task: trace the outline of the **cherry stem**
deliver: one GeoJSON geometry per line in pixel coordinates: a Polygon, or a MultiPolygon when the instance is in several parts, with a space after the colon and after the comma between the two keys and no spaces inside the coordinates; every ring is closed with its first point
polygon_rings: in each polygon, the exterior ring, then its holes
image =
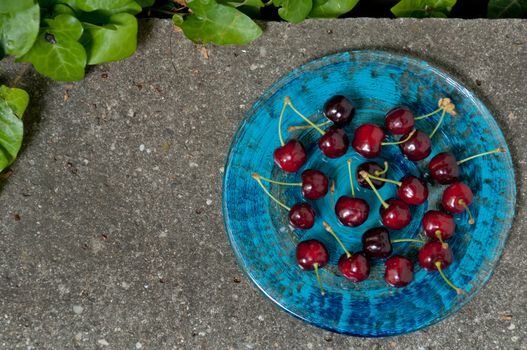
{"type": "Polygon", "coordinates": [[[330,225],[325,222],[323,222],[323,225],[327,232],[331,234],[335,239],[341,247],[345,253],[348,258],[352,256],[351,255],[349,251],[347,250],[342,242],[331,227],[330,225]]]}
{"type": "Polygon", "coordinates": [[[282,134],[281,127],[284,113],[287,106],[286,100],[284,98],[284,101],[280,115],[278,125],[278,135],[280,140],[281,146],[284,146],[285,144],[282,134]]]}
{"type": "Polygon", "coordinates": [[[272,195],[263,184],[261,180],[259,175],[255,173],[252,173],[252,176],[258,183],[267,195],[274,201],[278,204],[285,209],[289,211],[291,210],[291,208],[287,206],[272,195]]]}
{"type": "Polygon", "coordinates": [[[353,181],[352,170],[351,172],[352,159],[348,159],[347,162],[348,169],[348,173],[351,189],[353,199],[354,197],[355,199],[355,191],[353,181]]]}
{"type": "Polygon", "coordinates": [[[444,249],[448,248],[448,244],[443,241],[441,231],[436,229],[435,234],[439,241],[442,245],[443,249],[444,249]]]}
{"type": "Polygon", "coordinates": [[[432,112],[425,115],[419,116],[420,117],[415,117],[414,120],[419,120],[424,119],[437,113],[441,110],[442,110],[442,107],[439,108],[432,112]]]}
{"type": "Polygon", "coordinates": [[[457,162],[458,166],[459,165],[465,162],[473,159],[479,157],[496,153],[505,153],[506,151],[507,150],[503,147],[499,147],[491,151],[485,152],[468,157],[457,162]]]}
{"type": "Polygon", "coordinates": [[[322,135],[326,134],[325,133],[324,131],[319,128],[319,127],[298,111],[292,103],[289,97],[287,95],[284,99],[284,103],[289,106],[292,110],[306,122],[312,126],[314,128],[322,135]]]}
{"type": "Polygon", "coordinates": [[[441,116],[439,120],[431,134],[429,135],[430,139],[433,137],[441,125],[444,119],[445,113],[446,115],[446,110],[443,109],[441,116]]]}
{"type": "Polygon", "coordinates": [[[335,179],[332,179],[330,190],[331,197],[332,207],[335,207],[334,199],[335,189],[335,179]]]}
{"type": "Polygon", "coordinates": [[[396,145],[404,143],[411,139],[411,138],[415,133],[418,130],[414,129],[410,132],[410,133],[405,139],[397,141],[391,142],[384,142],[380,144],[382,145],[396,145]]]}
{"type": "Polygon", "coordinates": [[[378,170],[374,171],[374,175],[377,176],[382,175],[386,173],[387,173],[389,166],[388,162],[386,161],[384,161],[384,169],[382,171],[378,170]]]}
{"type": "Polygon", "coordinates": [[[394,239],[396,240],[391,240],[391,243],[416,243],[425,244],[426,242],[427,241],[416,239],[394,239]]]}
{"type": "Polygon", "coordinates": [[[252,176],[253,178],[257,177],[263,181],[270,183],[281,185],[292,186],[302,186],[302,182],[298,183],[296,183],[282,182],[266,178],[255,173],[253,173],[252,176]]]}
{"type": "Polygon", "coordinates": [[[321,294],[321,295],[325,295],[325,293],[318,269],[319,269],[319,264],[317,263],[316,262],[313,266],[315,271],[316,277],[320,288],[321,294]]]}
{"type": "MultiPolygon", "coordinates": [[[[288,132],[290,132],[301,129],[309,129],[314,128],[310,125],[294,125],[296,126],[291,126],[287,128],[288,132]]],[[[327,125],[331,123],[331,122],[332,121],[328,120],[327,121],[317,124],[318,127],[322,127],[327,125]]]]}
{"type": "Polygon", "coordinates": [[[377,180],[380,181],[394,184],[398,186],[401,186],[402,184],[402,182],[397,181],[380,177],[375,176],[370,174],[368,177],[371,179],[377,180]]]}
{"type": "Polygon", "coordinates": [[[469,219],[468,223],[472,225],[473,223],[474,225],[475,221],[471,212],[468,206],[463,199],[459,199],[458,203],[467,211],[469,218],[469,219]]]}
{"type": "Polygon", "coordinates": [[[369,177],[370,175],[364,170],[359,173],[365,180],[369,185],[376,195],[384,208],[387,209],[389,206],[383,199],[379,193],[376,188],[371,181],[369,177]]]}
{"type": "Polygon", "coordinates": [[[447,284],[449,286],[456,291],[457,294],[463,294],[464,291],[460,288],[456,287],[446,276],[443,271],[441,266],[441,262],[440,261],[436,261],[435,264],[436,267],[443,279],[447,284]]]}

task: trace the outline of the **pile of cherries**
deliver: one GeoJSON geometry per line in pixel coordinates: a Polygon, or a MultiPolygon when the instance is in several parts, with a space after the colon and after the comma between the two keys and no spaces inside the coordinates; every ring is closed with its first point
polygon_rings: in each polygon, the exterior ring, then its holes
{"type": "MultiPolygon", "coordinates": [[[[353,282],[360,282],[368,278],[370,271],[370,259],[386,259],[384,279],[391,286],[404,287],[413,280],[413,263],[408,257],[392,254],[392,244],[406,242],[422,244],[418,256],[419,264],[428,271],[438,271],[446,283],[461,295],[462,290],[454,285],[442,271],[451,265],[453,258],[452,252],[446,241],[454,234],[456,226],[452,214],[467,212],[470,225],[475,223],[469,207],[474,197],[471,189],[458,179],[460,175],[459,165],[477,157],[506,151],[501,147],[491,151],[471,156],[458,161],[453,154],[446,152],[440,153],[433,157],[428,165],[429,174],[436,183],[449,186],[444,190],[441,203],[444,211],[428,210],[422,218],[422,228],[428,240],[414,239],[401,239],[391,240],[389,230],[399,230],[404,228],[412,221],[410,206],[422,205],[428,198],[428,185],[419,177],[408,175],[396,180],[386,178],[389,166],[386,161],[382,166],[371,160],[358,165],[355,175],[352,174],[351,159],[347,160],[348,174],[352,196],[340,196],[335,205],[335,213],[342,226],[357,227],[366,222],[371,209],[364,199],[355,196],[354,180],[362,187],[372,190],[380,201],[380,217],[383,226],[371,228],[365,231],[362,237],[362,250],[354,253],[349,252],[330,225],[323,221],[324,229],[334,237],[344,252],[338,262],[338,269],[343,276],[353,282]],[[378,191],[386,182],[397,186],[397,197],[384,200],[378,191]]],[[[455,106],[449,98],[441,98],[438,103],[438,109],[422,116],[416,117],[405,107],[394,108],[386,114],[384,127],[368,123],[356,127],[351,147],[364,158],[373,158],[380,155],[382,147],[397,145],[405,157],[413,162],[423,160],[431,154],[431,140],[439,128],[446,114],[456,115],[455,106]],[[433,131],[429,134],[415,128],[415,122],[440,112],[441,116],[433,131]],[[386,132],[401,136],[398,141],[386,142],[386,132]]],[[[312,128],[321,134],[318,145],[322,153],[329,158],[340,158],[348,152],[350,142],[344,127],[349,125],[355,114],[355,107],[348,98],[338,95],[329,99],[324,106],[323,113],[328,120],[316,125],[295,108],[289,97],[285,97],[278,124],[278,133],[281,146],[274,151],[274,160],[278,167],[289,173],[297,172],[308,160],[304,145],[297,138],[284,142],[281,129],[282,121],[288,106],[308,125],[292,126],[287,131],[312,128]],[[326,132],[321,128],[330,124],[326,132]]],[[[253,177],[268,196],[288,212],[289,222],[293,228],[304,230],[313,228],[317,216],[313,207],[307,202],[301,202],[289,207],[271,194],[262,182],[288,186],[299,186],[305,200],[318,200],[329,192],[334,193],[334,178],[331,182],[324,173],[316,169],[307,169],[301,173],[301,182],[291,183],[272,180],[253,173],[253,177]]],[[[296,249],[296,260],[303,270],[314,270],[322,293],[324,292],[319,272],[329,261],[328,251],[321,241],[314,239],[299,242],[296,249]]]]}

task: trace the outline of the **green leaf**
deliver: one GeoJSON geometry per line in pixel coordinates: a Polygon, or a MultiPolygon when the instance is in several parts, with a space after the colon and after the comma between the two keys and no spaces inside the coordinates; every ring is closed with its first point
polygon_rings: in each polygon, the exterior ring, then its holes
{"type": "Polygon", "coordinates": [[[250,17],[258,17],[260,14],[260,9],[266,5],[260,0],[219,0],[218,3],[230,6],[236,8],[245,14],[250,17]]]}
{"type": "Polygon", "coordinates": [[[66,4],[75,9],[80,10],[85,12],[89,12],[99,10],[119,10],[119,12],[123,12],[122,8],[127,8],[136,5],[135,8],[139,7],[139,12],[141,9],[135,1],[131,0],[65,0],[61,2],[66,4]]]}
{"type": "Polygon", "coordinates": [[[143,8],[148,7],[152,7],[155,2],[155,0],[136,0],[137,3],[143,8]]]}
{"type": "Polygon", "coordinates": [[[490,18],[521,18],[527,14],[527,0],[490,0],[488,6],[487,16],[490,18]]]}
{"type": "Polygon", "coordinates": [[[38,4],[36,4],[24,10],[11,13],[0,13],[0,45],[6,54],[18,57],[26,53],[31,47],[35,41],[38,34],[40,17],[40,9],[38,4]]]}
{"type": "Polygon", "coordinates": [[[413,17],[417,18],[434,17],[447,17],[457,0],[402,0],[391,8],[391,12],[397,17],[413,17]]]}
{"type": "Polygon", "coordinates": [[[278,11],[279,16],[283,19],[289,22],[294,23],[299,23],[303,21],[309,14],[311,10],[313,5],[312,0],[273,0],[273,4],[278,7],[281,7],[278,11]]]}
{"type": "Polygon", "coordinates": [[[6,13],[10,12],[12,13],[22,11],[27,9],[31,7],[35,4],[34,0],[3,0],[1,1],[0,2],[0,13],[6,13]]]}
{"type": "Polygon", "coordinates": [[[359,0],[313,0],[313,7],[310,13],[309,12],[309,17],[314,18],[334,18],[346,13],[350,11],[355,7],[359,0]]]}
{"type": "Polygon", "coordinates": [[[5,100],[5,101],[15,114],[17,117],[22,118],[23,114],[27,107],[29,102],[29,96],[25,90],[17,88],[10,88],[4,85],[0,86],[0,100],[5,100]]]}
{"type": "Polygon", "coordinates": [[[62,14],[66,14],[70,15],[75,16],[75,12],[72,8],[67,5],[63,4],[57,4],[53,6],[53,10],[52,13],[56,15],[62,14]]]}
{"type": "Polygon", "coordinates": [[[22,143],[23,133],[23,123],[13,112],[5,100],[0,99],[0,172],[8,166],[15,160],[22,143]]]}
{"type": "Polygon", "coordinates": [[[85,49],[78,41],[82,34],[82,26],[78,20],[72,16],[63,14],[54,18],[56,19],[45,21],[50,26],[41,29],[34,46],[23,56],[16,61],[31,62],[38,72],[55,80],[70,81],[80,80],[84,78],[84,69],[86,65],[87,58],[85,49]]]}
{"type": "Polygon", "coordinates": [[[180,17],[173,17],[174,24],[180,27],[188,38],[196,43],[207,43],[211,42],[219,45],[236,44],[246,44],[258,38],[262,33],[262,29],[247,16],[235,8],[219,4],[212,0],[189,0],[187,4],[192,11],[192,13],[184,17],[183,23],[180,17]]]}
{"type": "Polygon", "coordinates": [[[88,23],[83,23],[84,29],[84,33],[80,41],[86,49],[88,59],[87,63],[91,65],[123,59],[129,57],[135,52],[137,45],[137,20],[134,16],[127,13],[121,13],[110,16],[110,23],[102,26],[99,26],[88,23]]]}

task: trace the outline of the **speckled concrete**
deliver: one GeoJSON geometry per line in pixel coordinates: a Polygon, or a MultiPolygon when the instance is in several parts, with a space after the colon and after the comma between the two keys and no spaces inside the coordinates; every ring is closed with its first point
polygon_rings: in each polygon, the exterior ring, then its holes
{"type": "MultiPolygon", "coordinates": [[[[169,21],[143,20],[138,54],[125,61],[91,68],[84,82],[69,84],[52,83],[27,69],[18,83],[29,90],[33,99],[26,119],[28,132],[24,148],[0,194],[0,349],[443,349],[527,349],[527,295],[525,250],[527,175],[527,93],[527,21],[346,19],[308,22],[296,26],[270,22],[263,37],[247,47],[196,47],[173,30],[169,21]],[[248,107],[268,85],[297,65],[329,53],[360,48],[380,48],[417,55],[449,71],[475,90],[494,112],[508,140],[516,168],[518,187],[518,214],[504,254],[490,282],[472,302],[453,317],[418,333],[383,339],[359,339],[332,334],[307,325],[281,312],[253,287],[236,264],[224,232],[221,214],[221,177],[230,139],[248,107]]],[[[1,81],[13,80],[23,66],[4,61],[0,65],[1,81]]]]}

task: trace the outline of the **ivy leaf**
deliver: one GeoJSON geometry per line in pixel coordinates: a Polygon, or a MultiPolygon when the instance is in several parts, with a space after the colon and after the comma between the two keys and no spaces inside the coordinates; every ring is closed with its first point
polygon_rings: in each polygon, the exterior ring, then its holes
{"type": "Polygon", "coordinates": [[[457,0],[402,0],[391,8],[391,12],[397,17],[413,17],[417,18],[434,17],[447,17],[457,0]]]}
{"type": "Polygon", "coordinates": [[[490,18],[520,18],[527,14],[527,0],[490,0],[488,6],[487,16],[490,18]]]}
{"type": "Polygon", "coordinates": [[[278,11],[279,16],[283,19],[291,23],[299,23],[303,21],[309,14],[311,10],[313,5],[312,0],[273,0],[273,4],[278,7],[281,7],[278,11]]]}
{"type": "Polygon", "coordinates": [[[310,13],[309,12],[309,17],[314,18],[334,18],[346,13],[350,11],[355,7],[359,0],[313,0],[313,7],[310,13]]]}
{"type": "Polygon", "coordinates": [[[11,12],[12,13],[22,11],[27,9],[33,6],[34,4],[34,0],[2,0],[0,3],[0,13],[7,13],[11,12]]]}
{"type": "Polygon", "coordinates": [[[31,48],[24,56],[21,57],[16,61],[31,62],[38,72],[55,80],[70,81],[82,80],[85,74],[84,70],[87,60],[85,48],[78,41],[82,34],[83,28],[79,21],[71,15],[61,14],[54,19],[44,21],[50,26],[42,28],[35,43],[31,48]]]}
{"type": "Polygon", "coordinates": [[[134,16],[127,13],[121,13],[110,16],[110,23],[100,26],[88,23],[83,23],[84,31],[81,41],[85,48],[87,53],[87,63],[91,65],[123,59],[129,57],[135,52],[137,45],[137,28],[138,30],[137,20],[134,16]]]}
{"type": "Polygon", "coordinates": [[[136,5],[139,7],[139,11],[141,11],[140,7],[135,1],[131,0],[65,0],[61,2],[66,4],[75,9],[86,12],[90,12],[98,10],[121,10],[118,12],[123,12],[122,9],[130,7],[136,5]]]}
{"type": "Polygon", "coordinates": [[[53,10],[52,13],[56,15],[62,14],[66,14],[70,15],[75,16],[75,12],[72,8],[67,5],[63,4],[56,4],[53,6],[53,10]]]}
{"type": "Polygon", "coordinates": [[[207,43],[211,42],[219,45],[236,44],[246,44],[258,38],[262,33],[262,29],[247,16],[235,8],[219,4],[212,0],[189,0],[187,4],[192,11],[192,13],[184,17],[178,16],[173,17],[174,24],[180,27],[188,38],[196,43],[207,43]]]}
{"type": "MultiPolygon", "coordinates": [[[[2,47],[2,51],[6,54],[18,57],[28,52],[35,41],[37,37],[39,29],[40,13],[40,9],[38,3],[23,10],[15,12],[0,13],[0,46],[2,47]]],[[[7,6],[5,4],[1,6],[7,6]]]]}
{"type": "Polygon", "coordinates": [[[152,7],[155,2],[155,0],[136,0],[137,3],[143,8],[148,7],[152,7]]]}
{"type": "Polygon", "coordinates": [[[6,101],[0,99],[0,172],[8,166],[15,160],[22,143],[23,133],[23,122],[15,114],[6,101]]]}
{"type": "Polygon", "coordinates": [[[239,10],[250,17],[258,17],[260,14],[260,9],[266,5],[261,0],[219,0],[218,3],[226,5],[237,8],[239,10]]]}
{"type": "Polygon", "coordinates": [[[4,100],[18,118],[22,118],[23,114],[27,107],[29,102],[29,96],[25,90],[17,88],[10,88],[4,85],[0,86],[0,100],[4,100]]]}

